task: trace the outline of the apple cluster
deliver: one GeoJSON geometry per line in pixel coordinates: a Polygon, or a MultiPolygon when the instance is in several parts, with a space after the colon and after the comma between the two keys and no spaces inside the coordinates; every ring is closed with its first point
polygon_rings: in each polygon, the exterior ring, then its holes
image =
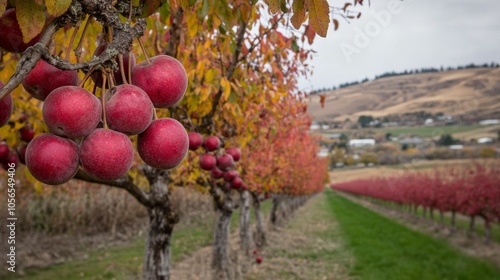
{"type": "MultiPolygon", "coordinates": [[[[187,154],[189,143],[187,132],[177,120],[170,118],[155,119],[154,108],[166,108],[174,105],[182,99],[187,87],[187,74],[182,64],[173,57],[160,55],[135,65],[135,58],[132,54],[124,57],[124,70],[127,77],[131,68],[131,85],[121,79],[119,71],[109,76],[116,81],[111,89],[105,92],[100,101],[95,95],[78,85],[78,72],[61,70],[42,60],[39,61],[22,82],[24,89],[33,97],[43,102],[42,115],[50,133],[42,134],[35,138],[24,148],[26,165],[34,177],[44,183],[52,185],[62,184],[75,176],[80,166],[92,177],[98,180],[107,181],[117,180],[126,174],[131,167],[134,157],[134,150],[129,136],[137,135],[137,149],[140,156],[148,165],[162,169],[170,169],[179,165],[187,154]]],[[[14,105],[10,95],[0,101],[0,125],[5,125],[9,119],[14,105]]],[[[102,73],[95,72],[92,77],[96,83],[102,85],[102,73]]],[[[96,49],[96,55],[104,50],[106,46],[101,46],[96,49]]]]}
{"type": "Polygon", "coordinates": [[[223,179],[226,183],[226,189],[244,190],[247,188],[236,169],[235,171],[235,163],[239,161],[241,157],[241,151],[237,148],[232,147],[232,148],[221,149],[221,140],[216,136],[207,136],[204,140],[202,135],[196,132],[191,132],[188,134],[189,140],[189,150],[196,151],[202,146],[206,152],[199,157],[199,164],[200,168],[206,171],[210,171],[210,175],[214,180],[223,179]]]}

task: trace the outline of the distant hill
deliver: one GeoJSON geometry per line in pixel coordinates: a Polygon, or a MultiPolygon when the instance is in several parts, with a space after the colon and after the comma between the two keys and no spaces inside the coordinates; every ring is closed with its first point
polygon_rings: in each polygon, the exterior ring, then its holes
{"type": "Polygon", "coordinates": [[[381,117],[422,111],[434,114],[441,113],[445,115],[450,115],[456,118],[475,119],[500,118],[500,68],[474,68],[460,70],[393,76],[378,79],[324,93],[327,95],[324,108],[320,107],[319,96],[310,96],[308,111],[316,121],[343,121],[348,118],[355,121],[362,115],[370,115],[374,117],[381,117]]]}

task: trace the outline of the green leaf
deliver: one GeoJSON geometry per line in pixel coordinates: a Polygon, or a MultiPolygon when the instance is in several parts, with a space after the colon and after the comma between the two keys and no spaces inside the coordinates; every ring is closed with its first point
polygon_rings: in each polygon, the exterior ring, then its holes
{"type": "Polygon", "coordinates": [[[66,12],[70,6],[72,1],[70,0],[45,0],[45,5],[47,9],[48,14],[54,17],[56,17],[60,16],[66,12]]]}
{"type": "Polygon", "coordinates": [[[27,43],[41,33],[44,27],[46,20],[45,12],[43,6],[39,5],[32,0],[16,0],[16,17],[23,35],[23,42],[27,43]]]}
{"type": "Polygon", "coordinates": [[[327,0],[306,0],[306,4],[309,12],[309,21],[311,25],[317,34],[322,37],[326,37],[330,21],[329,16],[330,9],[327,0]]]}
{"type": "Polygon", "coordinates": [[[3,15],[4,11],[5,12],[8,1],[6,0],[0,0],[0,16],[3,15]]]}

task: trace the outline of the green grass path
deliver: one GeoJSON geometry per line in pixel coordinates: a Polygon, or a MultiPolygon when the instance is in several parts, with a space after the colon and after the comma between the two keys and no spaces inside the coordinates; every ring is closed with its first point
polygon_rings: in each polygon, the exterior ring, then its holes
{"type": "Polygon", "coordinates": [[[445,242],[407,228],[391,220],[384,217],[327,190],[325,193],[328,198],[330,208],[339,224],[342,235],[346,242],[346,248],[353,253],[355,261],[350,274],[361,279],[378,279],[383,280],[398,279],[413,279],[417,280],[438,279],[468,279],[473,280],[500,279],[500,269],[493,264],[465,255],[452,247],[445,242]]]}

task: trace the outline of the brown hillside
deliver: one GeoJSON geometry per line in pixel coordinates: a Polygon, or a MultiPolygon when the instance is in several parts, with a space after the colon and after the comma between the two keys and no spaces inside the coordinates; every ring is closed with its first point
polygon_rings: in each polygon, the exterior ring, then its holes
{"type": "Polygon", "coordinates": [[[316,121],[332,120],[342,121],[349,117],[352,121],[361,115],[370,115],[378,117],[394,114],[402,114],[409,112],[425,111],[431,113],[441,112],[454,117],[464,117],[473,119],[500,118],[500,68],[476,68],[436,73],[428,73],[389,77],[380,79],[349,87],[328,92],[324,108],[320,108],[319,97],[315,96],[310,98],[308,111],[316,121]]]}

